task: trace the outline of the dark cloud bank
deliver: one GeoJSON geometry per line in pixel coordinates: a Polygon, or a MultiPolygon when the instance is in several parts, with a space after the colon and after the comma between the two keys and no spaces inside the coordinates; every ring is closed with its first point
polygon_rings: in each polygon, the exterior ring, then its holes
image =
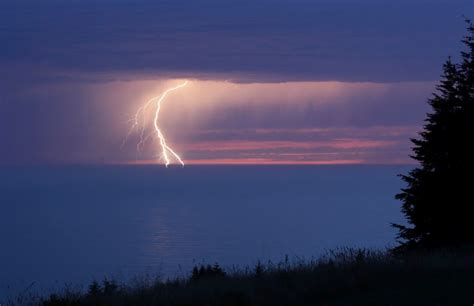
{"type": "Polygon", "coordinates": [[[2,74],[15,69],[15,64],[21,63],[22,72],[27,72],[27,68],[58,71],[79,71],[83,74],[124,72],[141,74],[228,78],[240,81],[265,80],[325,80],[386,82],[390,81],[435,80],[440,72],[440,64],[450,55],[455,55],[464,28],[462,15],[470,16],[474,11],[474,3],[469,0],[362,1],[339,0],[334,1],[296,0],[225,1],[217,0],[187,1],[121,1],[103,0],[69,1],[47,0],[37,1],[3,0],[0,6],[0,63],[4,68],[2,74]]]}

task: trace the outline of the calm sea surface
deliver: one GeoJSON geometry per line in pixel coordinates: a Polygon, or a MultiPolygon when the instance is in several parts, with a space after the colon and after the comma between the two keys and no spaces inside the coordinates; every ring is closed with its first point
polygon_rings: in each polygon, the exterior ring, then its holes
{"type": "Polygon", "coordinates": [[[389,226],[389,222],[403,222],[395,196],[402,184],[395,174],[407,172],[408,168],[403,166],[194,166],[165,168],[156,166],[134,166],[86,167],[12,167],[0,168],[0,299],[29,287],[34,282],[30,289],[39,291],[61,287],[66,283],[83,286],[92,280],[110,276],[124,280],[137,275],[158,273],[166,277],[186,275],[194,264],[217,262],[226,267],[253,264],[260,260],[281,260],[286,256],[311,258],[329,249],[343,246],[383,248],[394,244],[395,231],[389,226]]]}

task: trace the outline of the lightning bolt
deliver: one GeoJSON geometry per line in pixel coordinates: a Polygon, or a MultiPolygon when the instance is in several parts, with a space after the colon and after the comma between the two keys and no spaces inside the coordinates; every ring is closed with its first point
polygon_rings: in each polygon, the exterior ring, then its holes
{"type": "Polygon", "coordinates": [[[184,82],[174,87],[169,88],[162,93],[161,95],[148,100],[145,104],[138,108],[133,118],[131,119],[132,125],[122,145],[122,147],[129,137],[137,128],[140,128],[140,138],[136,146],[137,150],[139,153],[150,137],[151,138],[154,134],[159,141],[161,148],[161,157],[163,160],[166,167],[174,160],[184,166],[184,162],[181,158],[171,147],[167,145],[166,139],[160,129],[158,123],[158,121],[162,103],[164,103],[165,99],[170,92],[177,90],[186,86],[189,83],[186,79],[184,82]],[[153,124],[154,130],[151,134],[145,135],[147,126],[146,119],[146,110],[153,105],[155,105],[153,124]],[[139,123],[141,118],[141,124],[139,123]]]}

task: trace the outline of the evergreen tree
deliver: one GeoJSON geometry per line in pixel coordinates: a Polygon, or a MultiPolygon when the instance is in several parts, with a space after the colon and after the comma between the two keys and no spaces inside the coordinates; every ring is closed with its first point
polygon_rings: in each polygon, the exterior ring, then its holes
{"type": "Polygon", "coordinates": [[[425,120],[424,130],[419,134],[419,139],[411,139],[414,145],[412,158],[419,162],[419,167],[400,177],[408,184],[395,198],[402,200],[402,211],[406,218],[409,226],[393,224],[399,231],[398,235],[401,245],[395,250],[403,250],[417,248],[455,247],[464,244],[474,243],[474,222],[472,213],[474,206],[473,196],[474,186],[473,172],[474,156],[474,115],[473,111],[474,103],[474,25],[468,20],[468,36],[462,41],[467,48],[466,52],[461,52],[461,64],[454,64],[450,58],[444,65],[444,71],[441,81],[437,87],[437,91],[428,101],[432,109],[425,120]]]}

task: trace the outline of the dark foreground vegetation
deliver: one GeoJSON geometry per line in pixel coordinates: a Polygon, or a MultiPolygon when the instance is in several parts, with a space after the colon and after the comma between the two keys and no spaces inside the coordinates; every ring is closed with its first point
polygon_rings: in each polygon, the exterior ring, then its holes
{"type": "Polygon", "coordinates": [[[252,268],[224,271],[219,265],[195,268],[188,278],[163,281],[147,278],[136,280],[126,284],[120,284],[112,280],[93,282],[87,289],[82,291],[67,289],[60,293],[51,295],[46,298],[20,297],[11,304],[52,306],[56,305],[182,305],[206,306],[215,305],[337,305],[472,305],[474,298],[474,251],[470,250],[457,250],[455,254],[449,251],[440,251],[421,254],[406,254],[402,256],[375,251],[347,249],[331,253],[316,260],[300,260],[275,263],[258,264],[252,268]]]}

